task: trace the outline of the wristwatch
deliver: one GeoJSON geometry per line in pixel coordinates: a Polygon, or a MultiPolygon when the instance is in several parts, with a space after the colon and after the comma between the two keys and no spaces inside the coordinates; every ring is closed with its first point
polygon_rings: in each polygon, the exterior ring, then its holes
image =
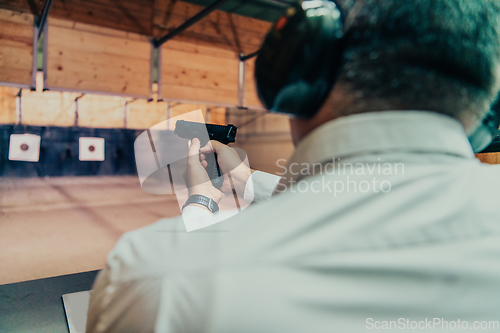
{"type": "Polygon", "coordinates": [[[208,210],[213,213],[214,213],[220,210],[219,209],[218,205],[214,200],[203,195],[194,194],[189,197],[186,202],[183,206],[182,209],[184,209],[187,205],[192,204],[198,204],[207,207],[208,210]]]}

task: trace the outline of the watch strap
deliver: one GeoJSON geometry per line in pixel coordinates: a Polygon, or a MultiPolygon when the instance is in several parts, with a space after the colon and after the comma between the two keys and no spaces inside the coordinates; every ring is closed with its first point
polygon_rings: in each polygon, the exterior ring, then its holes
{"type": "Polygon", "coordinates": [[[212,199],[203,195],[195,194],[189,197],[186,202],[183,206],[182,209],[183,209],[190,204],[198,204],[206,207],[210,212],[214,213],[220,210],[217,203],[212,199]]]}

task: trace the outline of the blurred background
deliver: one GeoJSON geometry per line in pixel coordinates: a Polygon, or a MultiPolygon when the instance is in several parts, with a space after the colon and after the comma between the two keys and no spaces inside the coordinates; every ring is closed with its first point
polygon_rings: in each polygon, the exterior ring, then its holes
{"type": "Polygon", "coordinates": [[[271,24],[280,14],[285,6],[264,1],[248,3],[237,0],[225,1],[172,39],[155,47],[153,38],[167,35],[209,5],[210,1],[189,2],[170,0],[1,0],[0,5],[0,255],[0,284],[99,269],[103,267],[107,253],[123,233],[152,223],[161,218],[180,215],[174,195],[152,195],[142,191],[136,173],[133,145],[135,138],[146,129],[167,119],[201,108],[207,122],[218,124],[234,123],[238,127],[237,145],[246,150],[253,167],[275,172],[275,159],[288,157],[292,150],[286,117],[265,114],[256,95],[253,79],[253,58],[242,63],[238,55],[255,53],[271,24]],[[9,159],[9,150],[23,151],[20,142],[11,147],[11,134],[32,134],[40,137],[37,162],[9,159]],[[80,160],[80,137],[104,138],[104,160],[80,160]]]}
{"type": "MultiPolygon", "coordinates": [[[[136,173],[133,145],[135,138],[146,129],[165,120],[201,108],[207,122],[217,124],[235,124],[238,128],[236,145],[246,151],[252,168],[270,172],[277,172],[276,160],[288,158],[293,151],[287,117],[266,113],[256,95],[253,77],[254,58],[242,60],[239,55],[250,55],[258,50],[265,34],[287,5],[278,0],[260,0],[249,2],[242,0],[198,0],[190,1],[159,0],[0,0],[0,268],[0,284],[4,284],[103,268],[107,254],[123,233],[152,223],[161,218],[180,215],[174,195],[152,195],[142,191],[136,173]],[[91,157],[95,147],[81,145],[81,137],[104,139],[104,159],[91,157]],[[40,137],[40,145],[22,146],[23,142],[10,140],[12,135],[29,134],[40,137]],[[25,153],[35,149],[38,161],[21,160],[25,153]],[[89,160],[81,160],[82,149],[91,156],[89,160]],[[191,23],[181,31],[175,29],[186,22],[191,23]],[[163,44],[161,37],[174,33],[163,44]]],[[[477,154],[484,163],[500,163],[500,153],[477,154]]]]}

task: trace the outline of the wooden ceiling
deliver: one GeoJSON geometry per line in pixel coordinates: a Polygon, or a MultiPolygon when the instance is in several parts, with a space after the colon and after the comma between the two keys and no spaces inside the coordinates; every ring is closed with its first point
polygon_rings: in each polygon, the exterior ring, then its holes
{"type": "MultiPolygon", "coordinates": [[[[204,6],[194,4],[178,0],[53,0],[49,18],[52,17],[130,32],[153,37],[159,37],[168,33],[204,8],[204,6]]],[[[175,38],[188,41],[206,43],[238,52],[250,53],[258,49],[264,35],[270,27],[270,22],[223,11],[217,10],[212,13],[175,38]]],[[[40,15],[46,0],[0,0],[0,8],[40,15]]],[[[273,17],[268,5],[256,0],[255,2],[244,2],[248,12],[254,16],[259,16],[259,6],[264,6],[262,13],[266,11],[267,15],[261,14],[265,18],[273,17]]],[[[231,0],[226,6],[230,11],[245,12],[240,5],[243,0],[231,0]]],[[[214,0],[195,0],[199,2],[204,2],[210,3],[214,0]]],[[[276,6],[277,14],[281,7],[276,6]]]]}

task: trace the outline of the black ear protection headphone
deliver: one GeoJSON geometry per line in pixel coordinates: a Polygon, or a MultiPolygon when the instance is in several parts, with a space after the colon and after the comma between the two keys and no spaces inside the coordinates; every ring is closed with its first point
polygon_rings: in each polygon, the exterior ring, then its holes
{"type": "MultiPolygon", "coordinates": [[[[269,111],[281,113],[300,118],[311,118],[318,112],[336,81],[343,65],[344,37],[347,33],[345,25],[345,15],[335,1],[317,0],[311,0],[290,6],[284,16],[277,20],[267,35],[259,52],[255,65],[255,77],[258,95],[262,103],[269,111]]],[[[469,140],[474,151],[479,152],[488,146],[497,134],[500,123],[500,105],[497,101],[491,108],[479,125],[469,136],[469,140]]]]}

